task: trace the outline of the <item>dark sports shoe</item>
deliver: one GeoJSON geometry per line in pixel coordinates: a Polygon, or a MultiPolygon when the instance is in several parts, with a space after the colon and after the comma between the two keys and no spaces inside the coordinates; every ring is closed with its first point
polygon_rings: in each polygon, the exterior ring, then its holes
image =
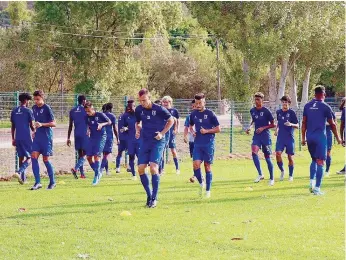
{"type": "Polygon", "coordinates": [[[151,200],[150,201],[149,208],[155,208],[157,205],[157,200],[155,199],[151,200]]]}
{"type": "Polygon", "coordinates": [[[56,184],[54,183],[50,183],[47,188],[47,190],[51,190],[55,188],[56,186],[56,184]]]}
{"type": "Polygon", "coordinates": [[[147,197],[147,201],[145,207],[148,207],[149,209],[150,205],[151,199],[150,197],[147,197]]]}
{"type": "Polygon", "coordinates": [[[71,168],[71,172],[76,180],[77,178],[78,180],[77,171],[75,169],[71,168]]]}
{"type": "Polygon", "coordinates": [[[36,183],[29,189],[32,190],[37,190],[42,188],[42,185],[40,183],[36,183]]]}

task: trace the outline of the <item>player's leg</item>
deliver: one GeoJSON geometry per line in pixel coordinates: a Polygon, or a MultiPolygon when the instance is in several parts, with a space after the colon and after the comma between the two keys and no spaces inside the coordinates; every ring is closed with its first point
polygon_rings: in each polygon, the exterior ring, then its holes
{"type": "Polygon", "coordinates": [[[172,134],[170,137],[169,143],[169,147],[171,150],[172,155],[176,170],[176,174],[180,174],[179,164],[178,159],[176,147],[176,139],[175,135],[172,134]]]}
{"type": "Polygon", "coordinates": [[[332,160],[331,155],[331,150],[328,150],[327,152],[326,165],[326,169],[325,176],[329,176],[329,172],[332,160]]]}
{"type": "Polygon", "coordinates": [[[123,140],[120,140],[118,147],[118,152],[116,158],[116,173],[120,173],[120,165],[122,157],[122,153],[126,150],[125,143],[123,140]]]}
{"type": "Polygon", "coordinates": [[[254,182],[256,183],[259,182],[264,179],[264,177],[262,173],[260,162],[258,155],[258,153],[260,149],[259,145],[253,143],[251,147],[252,153],[252,157],[253,161],[258,173],[258,177],[256,178],[254,182]]]}
{"type": "Polygon", "coordinates": [[[145,174],[145,170],[149,162],[149,155],[148,144],[141,142],[140,147],[138,158],[138,173],[140,177],[141,182],[146,193],[147,197],[147,201],[146,206],[149,207],[151,201],[152,195],[152,191],[151,193],[149,178],[147,174],[145,174]]]}
{"type": "Polygon", "coordinates": [[[100,172],[103,172],[104,168],[106,171],[106,175],[109,175],[108,168],[108,166],[106,170],[107,163],[108,165],[108,160],[110,153],[106,152],[103,152],[102,162],[101,163],[100,172]]]}
{"type": "Polygon", "coordinates": [[[289,177],[289,181],[293,181],[294,166],[294,162],[293,158],[295,153],[295,144],[293,140],[292,142],[288,143],[286,147],[286,151],[288,158],[289,177]]]}
{"type": "Polygon", "coordinates": [[[271,150],[271,144],[267,142],[263,145],[262,146],[262,150],[264,154],[264,155],[267,165],[270,177],[269,184],[271,186],[273,186],[275,181],[274,180],[274,172],[273,174],[274,168],[271,158],[272,151],[271,150]]]}
{"type": "Polygon", "coordinates": [[[47,188],[49,190],[55,188],[56,184],[55,182],[55,178],[54,169],[49,159],[49,155],[43,155],[43,161],[46,167],[50,182],[47,188]]]}
{"type": "Polygon", "coordinates": [[[206,183],[206,197],[209,198],[210,198],[211,185],[212,181],[212,175],[211,166],[213,162],[214,156],[214,144],[212,144],[212,145],[204,147],[203,152],[203,156],[204,166],[206,174],[206,179],[205,177],[206,183]]]}
{"type": "Polygon", "coordinates": [[[86,158],[86,151],[83,149],[79,150],[78,150],[79,166],[78,164],[79,168],[78,168],[80,172],[80,177],[84,179],[85,178],[84,165],[86,158]]]}
{"type": "Polygon", "coordinates": [[[130,143],[130,140],[127,144],[127,149],[129,157],[129,164],[132,176],[133,176],[133,180],[137,179],[136,178],[135,169],[135,157],[138,151],[137,146],[137,142],[135,141],[133,142],[132,140],[130,143]]]}
{"type": "Polygon", "coordinates": [[[34,140],[33,145],[33,151],[31,155],[32,161],[32,170],[34,175],[35,181],[35,183],[31,189],[32,190],[36,190],[42,188],[40,174],[40,169],[39,165],[38,160],[40,153],[41,149],[40,146],[37,141],[34,140]]]}
{"type": "Polygon", "coordinates": [[[327,139],[325,138],[319,138],[316,149],[316,156],[315,154],[317,166],[316,175],[316,184],[314,189],[313,192],[316,195],[323,195],[323,192],[320,191],[321,186],[324,173],[324,166],[327,155],[327,139]]]}
{"type": "Polygon", "coordinates": [[[308,139],[307,142],[308,150],[312,159],[310,166],[310,184],[309,188],[310,192],[312,192],[315,185],[315,178],[317,170],[317,164],[315,154],[316,156],[316,147],[315,142],[313,142],[308,139]]]}
{"type": "Polygon", "coordinates": [[[283,152],[285,147],[283,143],[277,140],[276,145],[276,159],[278,167],[281,172],[280,179],[280,181],[283,181],[284,179],[284,173],[285,175],[284,169],[282,157],[282,152],[283,152]]]}
{"type": "Polygon", "coordinates": [[[16,142],[16,146],[17,154],[19,158],[19,168],[16,177],[17,177],[20,184],[24,184],[25,180],[26,180],[25,171],[27,168],[31,163],[32,143],[32,141],[20,141],[20,140],[16,142]]]}

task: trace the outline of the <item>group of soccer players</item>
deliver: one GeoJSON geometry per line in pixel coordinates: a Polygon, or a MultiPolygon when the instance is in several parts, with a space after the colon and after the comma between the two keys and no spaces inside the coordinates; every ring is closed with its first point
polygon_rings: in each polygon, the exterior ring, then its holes
{"type": "MultiPolygon", "coordinates": [[[[114,136],[118,147],[118,153],[116,159],[116,172],[120,172],[120,163],[123,152],[127,151],[129,155],[129,170],[136,181],[135,159],[137,156],[138,173],[147,197],[146,206],[152,208],[157,206],[160,177],[164,172],[164,149],[171,149],[176,169],[176,174],[180,174],[179,164],[176,146],[176,137],[179,127],[179,112],[173,106],[172,97],[166,96],[160,100],[153,102],[148,89],[141,89],[138,94],[139,104],[136,108],[134,100],[129,100],[124,113],[120,115],[117,122],[116,116],[112,113],[113,103],[108,103],[104,105],[101,112],[97,112],[90,101],[83,95],[78,96],[78,105],[70,111],[67,145],[71,146],[71,133],[74,126],[74,141],[75,149],[78,153],[78,159],[71,171],[77,180],[80,171],[80,178],[85,178],[84,168],[85,156],[95,174],[92,185],[96,185],[100,182],[104,169],[109,175],[108,159],[113,150],[114,136]],[[148,165],[150,170],[152,186],[146,171],[148,165]]],[[[33,98],[25,92],[19,96],[20,105],[12,111],[11,117],[12,127],[12,142],[16,149],[19,159],[19,167],[16,176],[22,185],[25,180],[25,170],[32,162],[32,167],[35,178],[35,183],[31,189],[36,190],[42,188],[38,160],[41,153],[50,181],[47,189],[52,189],[56,186],[53,167],[49,160],[53,150],[53,134],[52,127],[56,126],[53,113],[50,107],[44,103],[44,91],[38,90],[33,93],[35,104],[31,111],[28,107],[29,101],[33,98]]],[[[298,120],[295,112],[290,107],[291,100],[289,96],[281,97],[282,107],[276,113],[277,122],[275,126],[273,114],[263,105],[264,95],[259,92],[254,95],[255,107],[250,110],[252,122],[246,131],[249,135],[251,126],[255,124],[255,129],[251,147],[253,160],[258,173],[255,183],[264,179],[258,154],[260,149],[264,154],[270,176],[269,185],[274,185],[274,168],[271,158],[271,135],[269,129],[274,128],[277,137],[276,150],[276,161],[281,172],[280,181],[284,180],[285,173],[282,157],[282,152],[286,151],[288,158],[289,181],[293,181],[294,165],[293,159],[295,147],[294,129],[299,128],[298,120]]],[[[323,165],[327,160],[327,173],[330,165],[331,136],[327,131],[332,131],[338,143],[344,143],[344,134],[340,138],[336,127],[335,116],[330,106],[324,102],[325,92],[324,87],[316,87],[315,92],[315,98],[304,107],[302,126],[302,145],[307,144],[312,160],[310,168],[310,191],[317,195],[322,195],[320,188],[324,170],[323,165]]],[[[190,155],[193,159],[193,176],[190,181],[197,180],[200,188],[199,192],[202,197],[205,188],[205,197],[209,198],[211,194],[212,173],[211,166],[213,162],[215,146],[215,134],[222,130],[214,112],[206,108],[205,94],[200,93],[195,95],[194,99],[191,103],[191,113],[186,117],[184,127],[184,141],[189,144],[190,155]],[[201,166],[204,162],[205,178],[202,174],[201,166]]],[[[345,101],[340,108],[342,112],[340,132],[344,133],[345,125],[345,101]]],[[[345,173],[344,169],[339,173],[345,173]]]]}

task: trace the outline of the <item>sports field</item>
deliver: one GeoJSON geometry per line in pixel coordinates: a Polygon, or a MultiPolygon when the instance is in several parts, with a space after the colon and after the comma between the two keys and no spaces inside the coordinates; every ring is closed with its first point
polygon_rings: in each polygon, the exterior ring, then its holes
{"type": "MultiPolygon", "coordinates": [[[[345,201],[344,176],[336,175],[335,171],[342,167],[344,160],[344,152],[342,147],[334,147],[333,152],[332,172],[330,177],[324,179],[322,189],[326,192],[324,196],[313,196],[308,191],[308,179],[309,157],[306,151],[297,156],[294,183],[277,181],[274,187],[269,187],[266,180],[258,184],[253,183],[256,172],[251,160],[242,159],[222,160],[216,161],[214,167],[214,179],[211,199],[198,199],[198,185],[186,182],[191,175],[191,164],[186,159],[182,165],[182,173],[179,177],[174,174],[172,165],[168,166],[166,173],[161,179],[159,202],[158,207],[154,209],[144,208],[146,197],[141,183],[130,180],[130,175],[123,170],[121,174],[103,177],[100,184],[95,187],[91,186],[91,172],[85,180],[75,180],[70,176],[57,176],[57,189],[49,191],[45,190],[33,191],[28,190],[34,179],[29,179],[29,184],[21,186],[16,182],[0,182],[1,203],[0,252],[0,259],[207,259],[344,259],[345,201]],[[132,216],[121,216],[122,211],[129,211],[132,216]]],[[[276,167],[275,175],[277,180],[279,173],[276,167]]],[[[44,179],[42,184],[47,185],[48,180],[44,179]]]]}

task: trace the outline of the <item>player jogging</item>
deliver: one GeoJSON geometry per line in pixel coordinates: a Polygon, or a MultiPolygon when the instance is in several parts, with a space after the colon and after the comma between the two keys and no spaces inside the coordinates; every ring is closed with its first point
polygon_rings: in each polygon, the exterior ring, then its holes
{"type": "MultiPolygon", "coordinates": [[[[116,159],[116,173],[120,173],[120,166],[122,155],[122,153],[126,151],[127,149],[127,145],[128,133],[124,128],[124,118],[122,113],[119,117],[118,124],[119,142],[118,147],[118,151],[116,159]]],[[[126,157],[126,154],[125,155],[126,157]]]]}

